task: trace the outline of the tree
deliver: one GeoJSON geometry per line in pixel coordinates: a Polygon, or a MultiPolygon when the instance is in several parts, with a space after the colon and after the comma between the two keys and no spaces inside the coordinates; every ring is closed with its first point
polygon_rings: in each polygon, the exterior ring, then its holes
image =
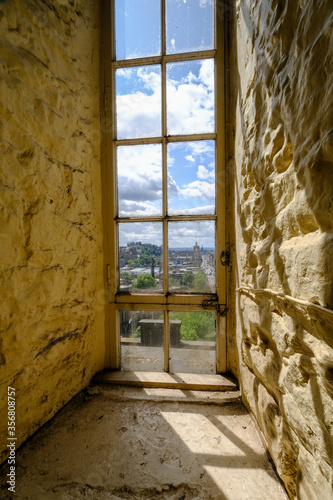
{"type": "Polygon", "coordinates": [[[152,288],[156,286],[156,279],[151,276],[151,275],[147,273],[148,274],[139,275],[136,281],[134,281],[133,286],[135,288],[143,289],[148,288],[152,288]]]}
{"type": "Polygon", "coordinates": [[[191,288],[193,284],[194,276],[194,275],[192,271],[186,271],[183,275],[181,280],[183,285],[189,288],[191,288]]]}
{"type": "Polygon", "coordinates": [[[209,292],[210,288],[208,280],[203,270],[199,268],[199,270],[194,276],[193,282],[193,286],[192,290],[198,292],[209,292]]]}
{"type": "Polygon", "coordinates": [[[181,320],[180,336],[182,340],[214,340],[216,335],[215,316],[215,312],[185,312],[174,312],[170,313],[170,320],[174,319],[181,320]]]}
{"type": "Polygon", "coordinates": [[[130,284],[132,283],[134,278],[133,277],[130,273],[126,272],[122,272],[120,275],[120,277],[124,282],[126,284],[130,284]]]}

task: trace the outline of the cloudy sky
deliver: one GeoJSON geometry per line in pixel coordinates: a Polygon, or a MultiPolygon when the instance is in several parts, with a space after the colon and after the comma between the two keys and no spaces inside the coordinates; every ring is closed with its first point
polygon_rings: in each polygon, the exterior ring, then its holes
{"type": "MultiPolygon", "coordinates": [[[[167,133],[171,135],[209,133],[215,131],[214,103],[214,60],[207,59],[198,61],[180,62],[167,64],[167,133]]],[[[193,141],[191,142],[169,143],[167,153],[168,189],[168,214],[215,214],[215,141],[193,141]]],[[[117,139],[125,139],[161,136],[161,72],[159,64],[117,69],[116,77],[117,139]]],[[[119,213],[120,217],[162,215],[162,155],[161,144],[147,145],[119,146],[117,150],[119,213]]],[[[159,22],[160,18],[159,2],[155,0],[116,0],[116,46],[117,60],[160,54],[159,22]]],[[[167,14],[167,54],[213,48],[213,0],[166,0],[167,14]]],[[[159,224],[143,224],[124,224],[120,230],[120,246],[133,239],[142,241],[159,238],[159,224]]],[[[194,225],[182,228],[182,240],[186,236],[199,238],[202,233],[202,246],[214,246],[210,229],[205,223],[194,229],[194,225]]],[[[170,246],[192,246],[195,242],[181,243],[176,230],[170,230],[170,246]]]]}
{"type": "MultiPolygon", "coordinates": [[[[171,221],[168,226],[169,240],[168,244],[169,248],[191,248],[197,240],[200,247],[209,248],[213,249],[215,246],[215,221],[201,221],[175,222],[171,221]]],[[[119,223],[119,246],[126,246],[127,242],[134,241],[140,241],[143,243],[151,243],[157,245],[162,245],[162,222],[135,222],[131,223],[119,223]]]]}

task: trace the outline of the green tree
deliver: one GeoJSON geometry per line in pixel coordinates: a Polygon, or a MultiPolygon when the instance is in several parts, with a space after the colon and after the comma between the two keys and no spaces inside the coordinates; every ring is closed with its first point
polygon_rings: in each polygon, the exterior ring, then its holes
{"type": "Polygon", "coordinates": [[[131,259],[130,261],[129,259],[128,265],[130,268],[134,268],[138,266],[138,261],[133,259],[131,259]]]}
{"type": "Polygon", "coordinates": [[[202,269],[198,269],[200,270],[194,275],[192,290],[198,292],[209,292],[210,288],[207,277],[202,269]]]}
{"type": "Polygon", "coordinates": [[[216,335],[215,316],[215,312],[185,312],[174,312],[170,313],[170,320],[174,319],[181,320],[180,336],[182,340],[214,340],[216,335]]]}
{"type": "Polygon", "coordinates": [[[192,271],[186,271],[183,275],[181,280],[183,285],[189,288],[191,288],[193,284],[194,276],[194,275],[192,271]]]}
{"type": "Polygon", "coordinates": [[[130,284],[132,283],[134,278],[133,277],[130,273],[126,272],[122,272],[120,275],[120,277],[125,283],[126,284],[130,284]]]}
{"type": "Polygon", "coordinates": [[[152,288],[156,286],[156,279],[149,274],[147,273],[148,274],[139,275],[137,279],[134,281],[133,286],[135,288],[143,289],[148,288],[152,288]]]}

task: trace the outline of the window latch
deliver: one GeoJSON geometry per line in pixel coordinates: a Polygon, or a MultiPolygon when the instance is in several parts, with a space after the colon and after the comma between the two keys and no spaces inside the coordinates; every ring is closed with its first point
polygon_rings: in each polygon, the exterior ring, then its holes
{"type": "Polygon", "coordinates": [[[220,316],[226,316],[228,309],[227,305],[225,304],[219,304],[218,300],[214,298],[214,299],[203,300],[202,305],[203,308],[206,309],[213,307],[217,312],[220,316]]]}
{"type": "Polygon", "coordinates": [[[222,251],[220,256],[220,260],[223,267],[228,267],[230,264],[230,251],[228,250],[224,251],[222,251]]]}

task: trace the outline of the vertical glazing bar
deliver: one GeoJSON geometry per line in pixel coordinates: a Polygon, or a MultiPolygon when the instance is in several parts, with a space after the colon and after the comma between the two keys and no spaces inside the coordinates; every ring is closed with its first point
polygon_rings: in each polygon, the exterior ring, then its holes
{"type": "MultiPolygon", "coordinates": [[[[165,15],[166,11],[165,0],[161,0],[161,36],[162,58],[161,76],[162,92],[162,154],[163,188],[163,286],[164,294],[167,294],[168,290],[168,223],[166,219],[167,213],[167,205],[168,201],[167,196],[167,139],[166,141],[167,131],[166,106],[167,106],[166,97],[166,63],[164,58],[166,51],[166,20],[165,15]]],[[[169,368],[169,340],[168,315],[167,311],[164,311],[164,370],[167,372],[169,368]]]]}
{"type": "Polygon", "coordinates": [[[117,290],[119,274],[118,265],[118,229],[116,219],[118,209],[117,182],[116,149],[114,142],[117,136],[116,121],[116,97],[115,70],[112,63],[116,60],[115,17],[115,1],[111,1],[111,7],[110,30],[108,34],[111,46],[110,56],[111,60],[108,61],[108,65],[111,69],[110,80],[110,89],[111,98],[106,100],[106,105],[107,111],[105,125],[110,138],[111,148],[111,154],[108,167],[110,181],[107,188],[109,193],[112,193],[112,201],[110,204],[110,222],[109,247],[110,271],[108,280],[110,311],[110,338],[108,358],[109,357],[108,367],[112,369],[119,369],[120,365],[120,340],[118,320],[118,312],[115,306],[115,298],[117,290]]]}
{"type": "Polygon", "coordinates": [[[164,371],[167,372],[169,371],[169,357],[170,341],[170,337],[169,330],[170,332],[169,325],[169,311],[166,309],[164,312],[164,371]]]}
{"type": "MultiPolygon", "coordinates": [[[[221,252],[226,250],[225,191],[226,186],[225,167],[225,96],[224,73],[224,4],[223,0],[216,0],[215,19],[215,36],[217,52],[215,60],[215,96],[216,130],[217,134],[216,147],[216,203],[217,215],[216,238],[217,291],[220,304],[226,304],[226,268],[221,265],[220,258],[221,252]]],[[[217,335],[217,372],[226,372],[226,337],[225,318],[219,317],[217,335]]]]}

